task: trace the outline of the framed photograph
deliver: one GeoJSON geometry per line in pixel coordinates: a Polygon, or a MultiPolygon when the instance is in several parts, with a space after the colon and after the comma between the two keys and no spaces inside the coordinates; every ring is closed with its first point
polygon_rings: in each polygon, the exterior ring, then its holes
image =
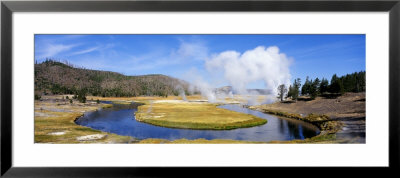
{"type": "MultiPolygon", "coordinates": [[[[398,85],[399,55],[400,5],[397,1],[152,1],[2,1],[1,9],[1,176],[95,177],[158,176],[176,175],[183,166],[185,171],[205,172],[221,168],[255,167],[259,168],[350,167],[394,170],[399,167],[398,102],[400,98],[398,85]]],[[[266,169],[254,169],[261,172],[266,169]]]]}

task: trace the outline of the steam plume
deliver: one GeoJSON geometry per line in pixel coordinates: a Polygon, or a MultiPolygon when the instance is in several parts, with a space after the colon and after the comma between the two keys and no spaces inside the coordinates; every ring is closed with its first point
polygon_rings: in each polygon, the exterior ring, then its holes
{"type": "MultiPolygon", "coordinates": [[[[275,46],[269,47],[260,46],[241,54],[235,51],[226,51],[213,56],[211,59],[206,61],[206,67],[209,72],[220,70],[224,70],[224,78],[226,78],[232,86],[234,91],[241,94],[247,94],[246,88],[249,83],[261,80],[264,81],[265,89],[270,90],[272,96],[277,96],[277,87],[281,84],[290,85],[290,71],[289,69],[290,61],[285,54],[279,52],[279,48],[275,46]]],[[[268,97],[271,99],[275,99],[275,97],[268,97]]]]}
{"type": "MultiPolygon", "coordinates": [[[[269,95],[266,102],[272,102],[276,100],[278,86],[281,84],[289,85],[291,76],[289,67],[291,62],[285,54],[279,52],[279,48],[275,46],[267,47],[259,46],[251,50],[246,51],[242,54],[236,51],[226,51],[213,55],[205,61],[205,66],[208,72],[223,78],[232,86],[232,89],[235,94],[250,95],[248,99],[248,104],[255,104],[257,99],[258,98],[253,96],[260,94],[256,91],[250,92],[247,90],[249,83],[261,81],[265,84],[265,90],[269,91],[269,95]]],[[[192,83],[196,86],[192,87],[200,91],[202,95],[208,98],[209,102],[215,102],[220,97],[214,90],[215,88],[200,78],[197,74],[196,80],[192,83]]],[[[231,92],[228,96],[232,96],[231,92]]]]}

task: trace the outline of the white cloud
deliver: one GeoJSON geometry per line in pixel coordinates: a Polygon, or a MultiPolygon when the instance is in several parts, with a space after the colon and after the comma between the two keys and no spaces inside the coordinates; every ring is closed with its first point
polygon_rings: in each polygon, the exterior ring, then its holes
{"type": "Polygon", "coordinates": [[[154,69],[167,66],[176,65],[184,65],[194,60],[205,60],[208,55],[208,49],[203,43],[199,42],[193,42],[191,43],[183,41],[180,41],[180,45],[179,45],[178,49],[174,49],[169,53],[164,51],[160,51],[156,49],[153,50],[153,52],[139,56],[130,56],[131,64],[132,66],[131,70],[147,70],[154,69]]]}
{"type": "Polygon", "coordinates": [[[198,42],[190,43],[182,41],[181,42],[178,50],[172,52],[171,58],[172,57],[173,57],[179,60],[205,60],[208,54],[208,48],[202,43],[198,42]]]}
{"type": "Polygon", "coordinates": [[[101,47],[98,46],[96,47],[94,47],[79,51],[72,53],[72,55],[79,55],[89,53],[97,50],[101,47]]]}
{"type": "Polygon", "coordinates": [[[54,57],[58,54],[63,52],[68,51],[77,46],[79,45],[77,44],[72,44],[68,45],[60,44],[47,44],[39,51],[37,51],[41,54],[38,56],[37,56],[39,59],[49,57],[49,58],[54,57]]]}
{"type": "Polygon", "coordinates": [[[269,47],[260,46],[241,54],[235,51],[227,51],[214,55],[206,61],[206,68],[209,72],[214,73],[222,70],[225,79],[229,81],[230,84],[236,92],[243,94],[247,93],[246,87],[249,83],[257,81],[263,81],[267,90],[271,91],[273,96],[277,96],[277,87],[281,84],[289,85],[291,76],[289,67],[291,63],[284,53],[279,53],[279,48],[275,46],[269,47]]]}
{"type": "Polygon", "coordinates": [[[75,55],[79,55],[89,53],[91,52],[103,50],[111,48],[115,46],[115,44],[111,43],[110,44],[104,45],[98,45],[94,47],[92,47],[79,51],[74,52],[69,56],[75,55]]]}

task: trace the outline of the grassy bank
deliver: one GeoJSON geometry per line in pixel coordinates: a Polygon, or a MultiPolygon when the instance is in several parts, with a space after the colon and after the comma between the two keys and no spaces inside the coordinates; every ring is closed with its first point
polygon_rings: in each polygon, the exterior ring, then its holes
{"type": "Polygon", "coordinates": [[[198,129],[202,129],[225,130],[238,128],[251,127],[267,123],[267,120],[250,115],[227,110],[215,107],[217,104],[184,102],[176,103],[163,102],[161,103],[155,103],[139,106],[135,115],[137,120],[143,122],[159,126],[175,128],[198,129]]]}
{"type": "Polygon", "coordinates": [[[295,119],[310,123],[318,127],[321,131],[319,135],[301,140],[279,141],[271,141],[267,143],[271,143],[285,144],[302,143],[314,143],[318,144],[327,143],[344,143],[349,141],[343,140],[338,140],[336,137],[336,133],[340,130],[343,125],[341,122],[329,120],[331,119],[328,116],[324,115],[314,114],[312,113],[304,117],[303,118],[300,114],[290,113],[280,111],[276,111],[264,109],[263,108],[262,112],[279,116],[288,118],[295,119]]]}
{"type": "Polygon", "coordinates": [[[336,138],[336,134],[332,133],[323,133],[316,136],[302,140],[298,140],[282,141],[271,141],[267,143],[280,144],[324,144],[337,143],[341,143],[341,142],[345,143],[347,141],[343,140],[337,140],[336,138]]]}
{"type": "Polygon", "coordinates": [[[249,109],[257,110],[262,112],[279,116],[288,118],[295,119],[310,123],[316,126],[322,131],[331,133],[335,133],[341,129],[342,125],[343,124],[338,121],[334,121],[330,119],[327,115],[321,114],[316,114],[312,113],[305,116],[304,117],[299,114],[273,110],[269,109],[265,109],[259,108],[252,106],[250,106],[249,109]]]}
{"type": "Polygon", "coordinates": [[[142,144],[249,144],[266,143],[264,142],[245,141],[237,140],[233,140],[215,139],[211,140],[201,139],[190,140],[186,139],[179,139],[171,141],[170,140],[162,139],[157,139],[151,138],[149,139],[145,139],[140,141],[139,143],[142,144]]]}
{"type": "Polygon", "coordinates": [[[106,107],[111,107],[111,104],[77,103],[73,103],[65,102],[61,100],[57,101],[52,100],[50,101],[35,101],[34,135],[34,142],[37,143],[129,143],[135,141],[134,138],[127,136],[122,136],[96,130],[75,124],[74,120],[82,116],[86,112],[94,111],[106,107]]]}

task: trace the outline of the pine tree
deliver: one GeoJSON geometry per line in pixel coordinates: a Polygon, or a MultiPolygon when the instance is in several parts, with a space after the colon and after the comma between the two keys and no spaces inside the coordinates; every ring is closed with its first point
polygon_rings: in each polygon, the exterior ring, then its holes
{"type": "Polygon", "coordinates": [[[299,90],[301,85],[301,81],[300,78],[298,78],[294,80],[293,87],[292,84],[289,88],[289,90],[288,95],[290,92],[290,96],[287,97],[290,97],[293,99],[291,100],[297,100],[299,95],[299,90]]]}
{"type": "Polygon", "coordinates": [[[339,93],[340,91],[339,80],[336,74],[334,74],[331,79],[331,83],[330,81],[331,85],[329,87],[329,92],[332,93],[339,93]]]}
{"type": "Polygon", "coordinates": [[[288,98],[293,98],[293,94],[294,90],[293,91],[292,85],[290,85],[288,90],[287,97],[288,98]]]}
{"type": "Polygon", "coordinates": [[[284,101],[283,100],[285,93],[287,93],[288,90],[287,89],[285,85],[283,84],[282,84],[278,86],[278,99],[279,97],[280,101],[284,101]]]}
{"type": "Polygon", "coordinates": [[[310,93],[310,89],[311,81],[310,82],[308,75],[306,78],[305,84],[304,82],[302,89],[301,90],[301,94],[304,95],[308,95],[310,93]]]}
{"type": "Polygon", "coordinates": [[[320,87],[319,89],[320,81],[317,77],[312,83],[310,87],[310,93],[311,99],[315,99],[319,93],[320,87]]]}
{"type": "Polygon", "coordinates": [[[342,94],[346,92],[346,89],[344,84],[343,83],[343,79],[344,81],[343,77],[340,78],[339,79],[335,73],[332,77],[331,81],[331,85],[329,86],[329,90],[331,93],[342,94]]]}
{"type": "Polygon", "coordinates": [[[342,80],[339,79],[338,82],[338,93],[343,94],[345,93],[345,90],[342,80]]]}
{"type": "Polygon", "coordinates": [[[324,94],[324,93],[328,92],[329,83],[327,79],[323,78],[322,79],[319,87],[320,91],[319,90],[320,94],[324,94]]]}

